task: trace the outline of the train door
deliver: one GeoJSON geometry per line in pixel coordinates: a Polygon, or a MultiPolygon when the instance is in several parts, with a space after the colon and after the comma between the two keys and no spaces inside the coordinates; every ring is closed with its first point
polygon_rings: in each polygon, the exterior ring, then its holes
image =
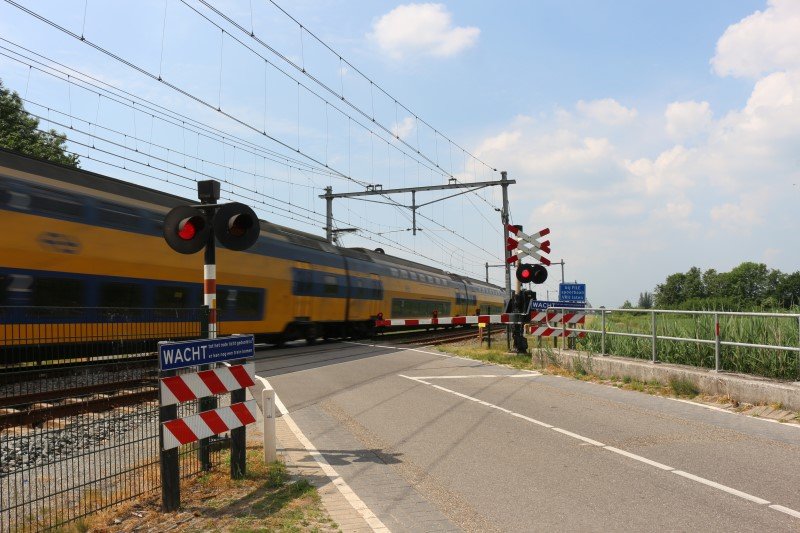
{"type": "Polygon", "coordinates": [[[308,321],[311,320],[313,300],[312,302],[314,285],[313,280],[313,274],[310,264],[306,262],[295,262],[293,272],[294,313],[293,314],[295,321],[308,321]]]}
{"type": "Polygon", "coordinates": [[[383,287],[379,277],[377,274],[371,273],[370,278],[372,281],[373,291],[372,297],[368,300],[369,304],[368,317],[376,317],[380,311],[380,307],[383,301],[383,287]]]}

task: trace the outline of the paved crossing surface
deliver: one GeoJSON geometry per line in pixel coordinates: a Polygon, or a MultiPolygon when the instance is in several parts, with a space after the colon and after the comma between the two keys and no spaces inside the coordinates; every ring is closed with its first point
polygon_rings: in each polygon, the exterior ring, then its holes
{"type": "Polygon", "coordinates": [[[442,355],[433,350],[345,343],[262,351],[256,363],[257,374],[267,377],[301,431],[373,514],[391,531],[686,530],[725,531],[800,531],[800,429],[677,401],[554,376],[545,376],[442,355]]]}

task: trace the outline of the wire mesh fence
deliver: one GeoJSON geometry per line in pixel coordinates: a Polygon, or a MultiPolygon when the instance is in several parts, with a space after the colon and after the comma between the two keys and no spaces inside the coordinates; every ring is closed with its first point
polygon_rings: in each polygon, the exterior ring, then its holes
{"type": "MultiPolygon", "coordinates": [[[[0,531],[34,531],[52,529],[160,487],[158,423],[158,364],[155,354],[158,341],[200,338],[207,335],[208,314],[206,309],[69,309],[0,307],[0,524],[0,531]]],[[[181,474],[188,477],[201,471],[196,446],[188,445],[181,448],[181,474]]],[[[197,401],[180,405],[179,417],[198,412],[197,401]]],[[[212,462],[218,462],[219,444],[212,446],[212,462]]]]}

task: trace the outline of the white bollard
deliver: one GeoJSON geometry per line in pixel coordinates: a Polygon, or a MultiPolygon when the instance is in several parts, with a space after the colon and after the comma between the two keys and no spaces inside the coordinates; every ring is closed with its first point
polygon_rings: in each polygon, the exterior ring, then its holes
{"type": "Polygon", "coordinates": [[[275,391],[270,388],[265,388],[262,392],[263,435],[264,437],[264,457],[267,464],[277,460],[276,441],[275,410],[275,391]]]}

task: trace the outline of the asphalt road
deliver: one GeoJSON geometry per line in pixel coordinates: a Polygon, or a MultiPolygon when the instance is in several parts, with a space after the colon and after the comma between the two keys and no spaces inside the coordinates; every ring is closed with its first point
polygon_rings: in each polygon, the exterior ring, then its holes
{"type": "Polygon", "coordinates": [[[555,376],[545,376],[438,354],[435,350],[347,343],[335,343],[311,347],[301,346],[258,353],[257,374],[267,377],[299,427],[370,509],[393,531],[469,530],[474,531],[619,531],[800,531],[800,427],[783,425],[688,403],[555,376]]]}

